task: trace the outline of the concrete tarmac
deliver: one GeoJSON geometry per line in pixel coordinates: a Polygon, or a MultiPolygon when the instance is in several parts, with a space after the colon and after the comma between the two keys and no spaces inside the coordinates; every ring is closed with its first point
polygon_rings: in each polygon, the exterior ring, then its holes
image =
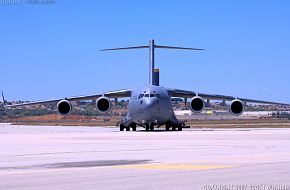
{"type": "Polygon", "coordinates": [[[107,127],[72,127],[50,126],[12,126],[8,124],[0,124],[0,190],[12,189],[19,190],[26,189],[68,190],[81,189],[164,189],[217,190],[251,190],[290,189],[290,129],[275,128],[271,129],[187,129],[183,131],[169,132],[164,131],[146,132],[142,130],[135,132],[119,132],[119,128],[107,127]]]}

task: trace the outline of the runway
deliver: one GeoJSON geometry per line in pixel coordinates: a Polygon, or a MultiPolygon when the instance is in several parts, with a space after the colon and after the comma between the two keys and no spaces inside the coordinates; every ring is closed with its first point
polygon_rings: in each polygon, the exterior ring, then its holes
{"type": "Polygon", "coordinates": [[[243,186],[245,190],[264,187],[265,189],[284,188],[290,190],[290,129],[281,128],[273,129],[186,129],[182,131],[168,132],[164,131],[146,132],[142,130],[135,132],[119,132],[118,128],[108,127],[72,127],[50,126],[12,126],[8,124],[0,124],[0,190],[5,189],[45,189],[49,190],[54,189],[135,189],[186,189],[195,190],[202,189],[206,190],[213,189],[239,189],[243,186]]]}

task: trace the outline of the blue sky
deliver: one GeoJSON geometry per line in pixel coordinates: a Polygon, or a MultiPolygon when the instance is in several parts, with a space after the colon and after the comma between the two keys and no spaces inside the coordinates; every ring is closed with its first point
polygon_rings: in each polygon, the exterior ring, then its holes
{"type": "Polygon", "coordinates": [[[38,100],[96,93],[126,88],[138,87],[148,83],[148,49],[138,50],[107,52],[97,51],[103,48],[143,45],[148,44],[149,39],[155,39],[157,44],[179,46],[205,48],[207,51],[198,52],[156,49],[156,64],[160,69],[161,86],[185,89],[208,93],[231,95],[239,97],[260,99],[290,103],[289,71],[290,67],[290,1],[283,0],[237,1],[223,0],[217,1],[171,0],[116,1],[112,0],[102,1],[76,1],[56,0],[54,5],[0,5],[0,65],[1,71],[0,90],[4,91],[8,100],[38,100]]]}

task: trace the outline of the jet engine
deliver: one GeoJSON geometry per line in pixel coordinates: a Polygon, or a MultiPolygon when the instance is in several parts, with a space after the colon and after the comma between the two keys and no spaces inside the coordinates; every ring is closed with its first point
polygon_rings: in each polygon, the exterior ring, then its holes
{"type": "Polygon", "coordinates": [[[111,100],[110,102],[109,98],[105,97],[101,97],[97,99],[96,102],[96,108],[98,111],[98,112],[102,113],[106,113],[110,111],[111,107],[111,100]]]}
{"type": "Polygon", "coordinates": [[[72,108],[71,103],[67,100],[62,100],[58,102],[57,107],[58,113],[62,115],[67,115],[71,112],[72,108]]]}
{"type": "Polygon", "coordinates": [[[244,110],[244,105],[242,101],[238,99],[236,99],[232,101],[229,106],[229,110],[231,113],[232,114],[238,116],[242,114],[244,110]]]}
{"type": "Polygon", "coordinates": [[[197,112],[199,113],[203,111],[205,107],[205,103],[203,99],[201,97],[197,96],[196,96],[192,98],[190,102],[190,108],[192,112],[197,112]]]}

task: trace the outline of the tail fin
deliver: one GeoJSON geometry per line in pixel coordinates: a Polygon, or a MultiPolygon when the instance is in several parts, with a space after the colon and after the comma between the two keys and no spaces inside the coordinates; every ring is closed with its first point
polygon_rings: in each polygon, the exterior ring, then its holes
{"type": "MultiPolygon", "coordinates": [[[[203,50],[205,49],[195,48],[188,48],[182,47],[166,46],[156,45],[155,46],[154,41],[153,39],[149,41],[149,46],[141,46],[123,47],[119,48],[103,49],[99,51],[104,51],[121,50],[138,49],[150,48],[149,49],[149,84],[151,85],[155,85],[154,82],[155,79],[154,74],[155,65],[154,67],[155,61],[155,48],[166,49],[170,49],[187,50],[203,50]]],[[[159,80],[158,83],[159,85],[159,80]]]]}

